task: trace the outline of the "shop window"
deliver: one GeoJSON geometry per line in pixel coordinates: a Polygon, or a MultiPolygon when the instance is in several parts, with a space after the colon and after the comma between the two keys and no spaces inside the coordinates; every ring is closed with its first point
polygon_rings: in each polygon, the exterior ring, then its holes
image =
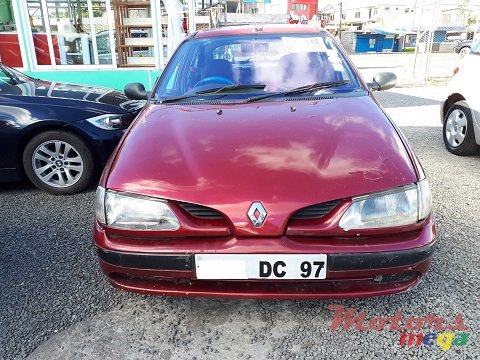
{"type": "MultiPolygon", "coordinates": [[[[26,4],[27,14],[20,14],[25,20],[25,24],[30,26],[32,39],[26,42],[34,47],[30,52],[35,55],[34,62],[40,66],[71,66],[108,65],[122,67],[152,67],[165,63],[177,46],[190,31],[188,27],[190,9],[187,0],[152,1],[148,0],[20,0],[26,4]],[[161,25],[161,39],[156,38],[156,27],[161,25]],[[161,41],[164,47],[155,51],[161,41]],[[163,62],[155,57],[163,55],[163,62]]],[[[0,0],[0,33],[3,28],[2,7],[4,3],[15,4],[17,0],[0,0]]],[[[3,44],[0,48],[0,57],[4,48],[3,44]]],[[[13,30],[17,42],[16,34],[13,30]]]]}
{"type": "Polygon", "coordinates": [[[300,4],[296,3],[298,4],[292,4],[292,10],[296,10],[300,11],[301,10],[306,11],[307,9],[307,4],[300,4]]]}
{"type": "Polygon", "coordinates": [[[153,35],[153,21],[150,1],[137,2],[119,1],[112,2],[115,19],[115,36],[116,48],[118,56],[118,66],[124,67],[137,66],[155,66],[154,49],[155,45],[153,35]]]}
{"type": "Polygon", "coordinates": [[[12,5],[12,0],[0,0],[0,62],[13,67],[23,67],[20,48],[16,27],[12,5]]]}
{"type": "Polygon", "coordinates": [[[108,64],[112,63],[110,40],[108,26],[106,0],[83,0],[69,1],[47,0],[27,0],[29,17],[36,57],[37,65],[75,65],[108,64]]]}

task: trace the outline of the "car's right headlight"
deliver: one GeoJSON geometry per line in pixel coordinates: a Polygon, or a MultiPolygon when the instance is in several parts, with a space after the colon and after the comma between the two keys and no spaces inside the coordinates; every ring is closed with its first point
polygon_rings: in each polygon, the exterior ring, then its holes
{"type": "Polygon", "coordinates": [[[107,225],[113,228],[139,230],[166,230],[171,231],[178,230],[180,226],[179,220],[170,208],[165,200],[148,197],[131,195],[131,194],[106,190],[99,186],[97,189],[95,207],[96,217],[99,222],[107,225]]]}
{"type": "Polygon", "coordinates": [[[104,115],[97,116],[90,118],[86,119],[86,121],[99,128],[106,130],[115,130],[127,127],[123,123],[122,118],[125,114],[102,114],[104,115]]]}
{"type": "Polygon", "coordinates": [[[352,199],[352,203],[341,219],[339,224],[341,228],[346,230],[380,228],[400,226],[414,224],[421,220],[426,218],[431,212],[431,195],[428,181],[425,179],[420,182],[384,192],[371,194],[354,198],[352,199]]]}

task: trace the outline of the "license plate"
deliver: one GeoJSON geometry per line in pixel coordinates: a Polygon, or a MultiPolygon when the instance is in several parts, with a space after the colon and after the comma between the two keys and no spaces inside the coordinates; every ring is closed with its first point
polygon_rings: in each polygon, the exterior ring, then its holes
{"type": "Polygon", "coordinates": [[[273,279],[277,280],[298,279],[325,279],[327,267],[327,254],[251,254],[195,254],[196,273],[197,279],[235,280],[240,279],[273,279]]]}

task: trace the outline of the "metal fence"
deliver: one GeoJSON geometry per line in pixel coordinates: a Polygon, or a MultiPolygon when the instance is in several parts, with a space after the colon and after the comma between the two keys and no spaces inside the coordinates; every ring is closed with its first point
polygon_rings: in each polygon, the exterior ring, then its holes
{"type": "Polygon", "coordinates": [[[472,1],[448,2],[439,0],[417,0],[415,10],[414,27],[416,31],[415,38],[416,38],[412,74],[415,79],[425,81],[437,78],[450,77],[459,59],[469,51],[474,40],[478,38],[480,19],[480,5],[471,5],[472,1]]]}

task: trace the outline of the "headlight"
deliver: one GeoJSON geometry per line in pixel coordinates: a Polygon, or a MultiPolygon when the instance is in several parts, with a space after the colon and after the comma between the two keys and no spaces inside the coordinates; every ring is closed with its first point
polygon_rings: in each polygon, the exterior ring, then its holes
{"type": "Polygon", "coordinates": [[[160,199],[134,196],[128,194],[109,191],[99,187],[97,190],[95,207],[97,220],[101,223],[105,224],[113,228],[141,230],[166,230],[173,231],[179,229],[180,225],[177,218],[165,201],[160,199]]]}
{"type": "Polygon", "coordinates": [[[94,117],[85,120],[87,121],[93,125],[99,128],[107,130],[115,130],[123,127],[122,116],[124,115],[118,114],[106,114],[94,117]]]}
{"type": "Polygon", "coordinates": [[[390,191],[353,198],[352,203],[341,219],[339,224],[344,230],[393,227],[413,224],[427,217],[431,211],[431,196],[428,181],[425,179],[417,183],[390,191]]]}
{"type": "Polygon", "coordinates": [[[98,221],[103,224],[106,224],[105,205],[105,189],[102,187],[98,186],[96,191],[95,202],[95,214],[98,221]]]}

